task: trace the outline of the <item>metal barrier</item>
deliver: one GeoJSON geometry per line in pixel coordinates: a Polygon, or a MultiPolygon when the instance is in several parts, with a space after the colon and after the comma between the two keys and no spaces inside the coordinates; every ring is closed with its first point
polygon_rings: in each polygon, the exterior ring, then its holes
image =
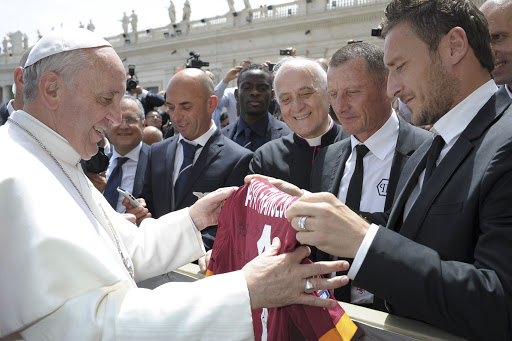
{"type": "MultiPolygon", "coordinates": [[[[374,341],[378,340],[387,341],[408,341],[417,340],[440,341],[463,341],[464,339],[456,336],[427,324],[414,320],[395,316],[390,314],[343,302],[338,302],[359,327],[353,339],[359,341],[374,341]]],[[[173,272],[177,279],[180,278],[184,281],[193,281],[204,278],[204,274],[199,271],[198,265],[194,264],[188,264],[173,272]]]]}

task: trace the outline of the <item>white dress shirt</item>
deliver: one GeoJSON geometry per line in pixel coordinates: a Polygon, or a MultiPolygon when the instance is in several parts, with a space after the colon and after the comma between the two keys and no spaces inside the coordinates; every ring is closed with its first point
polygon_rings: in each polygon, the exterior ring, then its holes
{"type": "MultiPolygon", "coordinates": [[[[489,80],[468,96],[435,123],[431,131],[437,134],[441,135],[446,144],[441,151],[440,155],[436,163],[438,165],[456,142],[462,133],[477,114],[478,112],[498,89],[493,79],[489,80]]],[[[376,234],[379,227],[375,224],[372,224],[369,229],[358,251],[351,267],[348,273],[348,277],[352,279],[356,277],[360,267],[363,262],[376,234]]],[[[420,193],[425,173],[424,169],[418,178],[418,182],[405,205],[404,210],[404,220],[420,193]]]]}
{"type": "MultiPolygon", "coordinates": [[[[122,172],[123,176],[121,182],[120,187],[132,193],[137,169],[140,152],[142,145],[142,141],[138,145],[125,155],[120,155],[116,150],[114,145],[113,147],[113,152],[109,164],[106,175],[107,181],[108,181],[112,172],[117,165],[118,157],[127,157],[128,159],[122,166],[122,172]]],[[[116,211],[120,213],[126,213],[126,207],[122,203],[125,196],[119,195],[117,204],[116,211]]]]}
{"type": "MultiPolygon", "coordinates": [[[[399,120],[394,110],[389,118],[380,129],[367,139],[363,144],[370,150],[363,159],[363,183],[360,206],[360,211],[371,212],[382,212],[384,209],[390,173],[399,131],[399,120]]],[[[351,144],[352,152],[345,164],[344,173],[339,186],[338,199],[343,202],[345,202],[350,181],[354,172],[356,163],[357,155],[355,148],[360,143],[353,134],[351,137],[351,144]]]]}
{"type": "MultiPolygon", "coordinates": [[[[399,121],[394,109],[391,115],[381,128],[366,140],[363,144],[370,150],[363,159],[363,185],[361,195],[360,210],[367,212],[380,212],[384,211],[391,168],[399,132],[399,121]]],[[[339,186],[338,198],[340,201],[345,202],[351,178],[355,170],[357,155],[354,148],[358,145],[361,144],[353,134],[351,137],[351,144],[352,152],[345,164],[344,173],[339,186]]],[[[369,303],[373,302],[373,294],[365,290],[351,285],[351,295],[350,302],[356,304],[369,303]]]]}
{"type": "Polygon", "coordinates": [[[186,140],[180,133],[178,139],[178,145],[176,151],[174,163],[173,179],[173,183],[175,184],[180,171],[181,166],[183,162],[184,157],[183,146],[181,142],[183,140],[193,145],[201,144],[201,147],[196,150],[194,157],[193,163],[194,165],[201,152],[204,147],[210,138],[217,129],[216,126],[212,119],[212,123],[210,129],[205,133],[196,139],[192,141],[186,140]]]}

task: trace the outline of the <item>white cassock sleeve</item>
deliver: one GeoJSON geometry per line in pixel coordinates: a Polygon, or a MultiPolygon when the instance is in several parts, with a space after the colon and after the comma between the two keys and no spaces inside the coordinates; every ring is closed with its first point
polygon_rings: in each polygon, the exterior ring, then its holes
{"type": "MultiPolygon", "coordinates": [[[[192,283],[168,283],[154,290],[138,289],[124,267],[114,245],[77,197],[64,187],[64,182],[40,162],[21,150],[16,151],[16,167],[0,168],[0,339],[16,334],[27,340],[198,340],[205,339],[245,340],[253,338],[250,300],[244,275],[241,271],[212,277],[192,283]]],[[[106,210],[135,266],[136,279],[143,279],[169,270],[201,255],[203,250],[186,210],[170,214],[157,220],[148,221],[140,230],[126,222],[123,217],[106,210]]]]}

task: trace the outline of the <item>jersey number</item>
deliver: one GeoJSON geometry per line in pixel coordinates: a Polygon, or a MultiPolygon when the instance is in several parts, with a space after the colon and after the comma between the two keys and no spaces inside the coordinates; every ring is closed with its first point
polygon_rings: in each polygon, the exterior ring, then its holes
{"type": "MultiPolygon", "coordinates": [[[[271,245],[271,225],[265,225],[260,238],[257,243],[258,252],[259,256],[265,249],[271,245]]],[[[261,341],[267,341],[267,335],[268,335],[267,331],[268,309],[263,307],[261,316],[262,330],[261,341]]]]}

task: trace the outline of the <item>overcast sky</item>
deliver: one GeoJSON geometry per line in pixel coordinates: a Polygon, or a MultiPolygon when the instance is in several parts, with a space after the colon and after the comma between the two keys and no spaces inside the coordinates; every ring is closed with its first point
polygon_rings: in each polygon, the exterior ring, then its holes
{"type": "MultiPolygon", "coordinates": [[[[105,37],[113,36],[122,33],[122,27],[121,20],[125,12],[129,16],[134,9],[138,17],[138,30],[161,27],[170,24],[168,12],[170,0],[24,0],[1,0],[5,6],[0,24],[0,42],[11,32],[20,31],[27,34],[29,46],[36,43],[38,29],[42,35],[51,31],[53,27],[78,27],[81,21],[85,27],[91,19],[96,32],[105,37]]],[[[191,20],[197,20],[224,14],[229,11],[227,0],[190,0],[191,8],[191,20]]],[[[263,5],[275,5],[290,2],[292,0],[249,0],[253,9],[263,5]]],[[[186,0],[174,0],[177,22],[181,21],[183,5],[186,0]]],[[[244,6],[243,0],[234,0],[236,11],[242,10],[244,6]]]]}

